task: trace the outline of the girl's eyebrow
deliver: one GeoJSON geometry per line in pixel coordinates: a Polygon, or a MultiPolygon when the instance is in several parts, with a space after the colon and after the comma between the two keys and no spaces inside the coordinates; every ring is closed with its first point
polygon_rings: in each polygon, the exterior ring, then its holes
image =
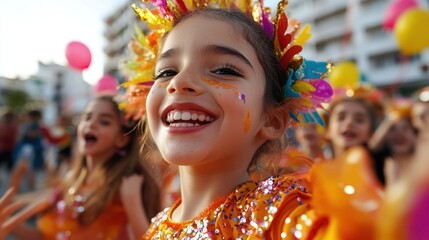
{"type": "Polygon", "coordinates": [[[102,113],[101,112],[100,117],[104,117],[114,119],[114,116],[112,114],[108,113],[102,113]]]}
{"type": "MultiPolygon", "coordinates": [[[[242,54],[238,51],[232,48],[224,46],[216,45],[209,45],[205,47],[204,46],[203,52],[210,52],[215,54],[226,55],[231,55],[239,58],[253,69],[253,67],[249,60],[242,54]]],[[[178,55],[180,52],[180,50],[176,48],[173,48],[166,51],[159,55],[158,60],[158,61],[178,55]]]]}
{"type": "Polygon", "coordinates": [[[159,55],[158,60],[158,61],[163,59],[168,58],[175,56],[179,54],[179,50],[177,48],[174,48],[170,49],[166,51],[159,55]]]}
{"type": "Polygon", "coordinates": [[[365,113],[358,112],[358,113],[353,114],[358,117],[365,117],[368,115],[365,113]]]}
{"type": "Polygon", "coordinates": [[[203,49],[204,51],[202,52],[211,52],[216,54],[227,55],[231,55],[239,58],[242,60],[253,69],[253,67],[249,60],[242,54],[238,51],[232,48],[226,47],[227,46],[213,45],[208,45],[203,49]]]}

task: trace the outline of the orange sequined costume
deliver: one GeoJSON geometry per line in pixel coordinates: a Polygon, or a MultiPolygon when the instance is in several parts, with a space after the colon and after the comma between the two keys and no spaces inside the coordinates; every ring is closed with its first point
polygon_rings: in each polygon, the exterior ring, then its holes
{"type": "Polygon", "coordinates": [[[97,218],[88,225],[84,226],[79,223],[76,217],[76,211],[79,211],[79,206],[76,206],[76,209],[70,209],[65,207],[64,201],[61,200],[56,203],[56,207],[52,208],[38,218],[37,222],[37,226],[40,231],[46,240],[69,240],[74,239],[78,240],[89,239],[116,240],[128,240],[127,225],[127,217],[121,202],[118,198],[109,205],[107,205],[97,218]]]}
{"type": "Polygon", "coordinates": [[[183,222],[173,222],[170,217],[173,210],[180,204],[180,200],[174,204],[172,208],[167,208],[156,216],[152,221],[152,225],[147,233],[142,239],[260,239],[264,238],[269,239],[278,239],[273,236],[283,236],[283,239],[295,239],[295,237],[309,232],[304,230],[312,225],[310,206],[309,202],[310,198],[309,194],[305,188],[300,185],[293,179],[289,177],[282,177],[274,178],[272,177],[258,183],[251,181],[240,185],[229,195],[216,200],[196,218],[183,222]]]}

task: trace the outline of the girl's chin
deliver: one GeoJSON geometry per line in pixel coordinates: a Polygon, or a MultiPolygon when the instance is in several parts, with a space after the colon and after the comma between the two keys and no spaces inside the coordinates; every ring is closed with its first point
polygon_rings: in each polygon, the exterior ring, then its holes
{"type": "Polygon", "coordinates": [[[363,144],[359,142],[348,142],[344,144],[345,147],[344,148],[346,149],[357,146],[362,146],[363,144]]]}

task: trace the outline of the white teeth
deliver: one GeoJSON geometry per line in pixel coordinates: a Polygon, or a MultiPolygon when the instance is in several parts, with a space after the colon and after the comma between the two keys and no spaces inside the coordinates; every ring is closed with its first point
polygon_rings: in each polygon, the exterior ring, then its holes
{"type": "Polygon", "coordinates": [[[203,121],[207,118],[203,115],[199,115],[198,118],[199,121],[203,121]]]}
{"type": "Polygon", "coordinates": [[[176,120],[180,120],[181,118],[181,113],[179,112],[175,112],[173,116],[173,119],[176,120]]]}
{"type": "Polygon", "coordinates": [[[198,115],[194,113],[193,113],[191,117],[192,120],[197,120],[198,119],[198,115]]]}
{"type": "Polygon", "coordinates": [[[182,120],[185,121],[190,121],[190,120],[194,121],[207,122],[212,122],[213,118],[207,115],[203,114],[192,113],[190,112],[185,111],[181,112],[176,110],[168,113],[166,117],[166,122],[170,123],[170,126],[179,126],[183,127],[188,126],[198,126],[201,124],[197,123],[193,123],[185,122],[187,123],[179,122],[174,122],[182,120]]]}
{"type": "Polygon", "coordinates": [[[199,126],[201,125],[197,123],[193,124],[195,123],[171,123],[170,126],[175,127],[188,127],[199,126]]]}
{"type": "Polygon", "coordinates": [[[182,115],[182,120],[190,120],[191,118],[191,114],[188,112],[183,112],[182,115]]]}

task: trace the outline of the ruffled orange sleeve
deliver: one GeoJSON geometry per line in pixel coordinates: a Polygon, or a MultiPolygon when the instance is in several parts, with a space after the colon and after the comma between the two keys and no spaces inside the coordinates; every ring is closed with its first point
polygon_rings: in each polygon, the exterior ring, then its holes
{"type": "Polygon", "coordinates": [[[315,222],[325,221],[325,226],[314,225],[311,231],[315,239],[343,239],[352,240],[364,239],[368,240],[372,239],[376,239],[377,225],[380,210],[383,200],[384,190],[373,173],[370,155],[365,148],[357,147],[351,149],[341,158],[332,161],[314,165],[311,171],[312,199],[313,210],[316,217],[315,222]]]}

